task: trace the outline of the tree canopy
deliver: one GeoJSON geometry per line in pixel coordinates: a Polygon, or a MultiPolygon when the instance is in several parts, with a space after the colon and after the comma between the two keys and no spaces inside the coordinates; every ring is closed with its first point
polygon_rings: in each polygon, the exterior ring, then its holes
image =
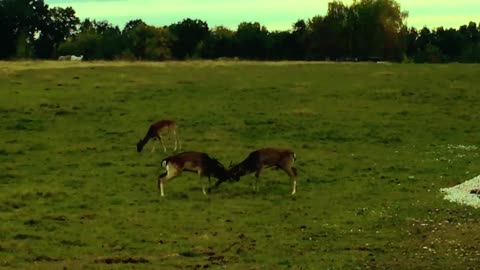
{"type": "Polygon", "coordinates": [[[439,27],[434,29],[427,28],[417,29],[406,25],[407,14],[395,0],[356,0],[350,6],[338,1],[328,3],[327,14],[293,22],[291,29],[283,31],[270,31],[258,22],[241,22],[235,30],[221,26],[210,28],[207,22],[197,19],[188,18],[168,26],[158,27],[149,25],[140,19],[131,20],[121,29],[107,21],[98,21],[90,19],[79,20],[73,8],[50,7],[42,0],[0,0],[0,59],[36,58],[41,59],[51,59],[68,54],[84,55],[85,59],[121,59],[158,60],[199,58],[212,59],[227,57],[237,57],[241,59],[270,60],[309,60],[366,61],[371,60],[427,62],[480,62],[480,25],[470,22],[455,29],[439,27]]]}

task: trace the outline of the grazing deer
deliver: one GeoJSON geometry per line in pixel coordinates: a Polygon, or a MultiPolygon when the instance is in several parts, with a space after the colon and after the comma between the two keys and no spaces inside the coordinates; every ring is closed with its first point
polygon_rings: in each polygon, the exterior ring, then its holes
{"type": "MultiPolygon", "coordinates": [[[[263,148],[250,153],[247,158],[240,163],[234,166],[231,166],[228,172],[229,178],[233,178],[234,180],[239,181],[240,177],[255,172],[255,179],[254,190],[258,191],[258,182],[261,171],[265,168],[274,167],[281,169],[289,176],[292,182],[293,186],[291,194],[294,195],[296,192],[296,181],[297,171],[294,166],[294,162],[296,159],[296,155],[293,151],[285,149],[269,148],[263,148]]],[[[223,181],[220,180],[216,182],[214,187],[218,187],[223,181]]]]}
{"type": "MultiPolygon", "coordinates": [[[[171,120],[161,120],[151,125],[148,130],[146,136],[137,143],[137,152],[141,152],[145,144],[151,139],[158,139],[161,143],[165,152],[166,152],[166,148],[163,142],[162,134],[173,134],[175,141],[174,151],[178,150],[177,149],[177,141],[180,151],[181,149],[181,143],[179,138],[177,134],[177,125],[175,121],[171,120]]],[[[154,152],[155,148],[155,143],[152,148],[151,152],[154,152]]]]}
{"type": "Polygon", "coordinates": [[[59,56],[58,60],[64,61],[65,60],[71,60],[72,55],[66,55],[64,56],[59,56]]]}
{"type": "MultiPolygon", "coordinates": [[[[166,168],[166,172],[160,175],[159,174],[157,186],[163,198],[164,194],[164,184],[168,181],[180,175],[184,171],[195,172],[200,176],[200,180],[204,176],[208,176],[209,188],[211,183],[211,177],[215,177],[220,181],[225,181],[228,177],[228,173],[224,166],[217,160],[210,157],[205,153],[190,151],[181,153],[165,158],[162,162],[162,167],[166,168]]],[[[202,184],[202,191],[206,196],[205,184],[202,184]]]]}
{"type": "Polygon", "coordinates": [[[73,61],[82,61],[83,59],[83,55],[78,56],[72,55],[70,60],[73,61]]]}

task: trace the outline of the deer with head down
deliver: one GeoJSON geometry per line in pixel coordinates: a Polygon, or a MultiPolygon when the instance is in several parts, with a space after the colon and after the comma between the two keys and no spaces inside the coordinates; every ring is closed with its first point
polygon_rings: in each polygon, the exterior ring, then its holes
{"type": "MultiPolygon", "coordinates": [[[[140,140],[137,144],[137,152],[141,152],[145,144],[151,139],[158,139],[161,143],[165,152],[166,152],[166,148],[164,144],[162,135],[167,135],[169,134],[174,136],[175,143],[174,150],[175,152],[177,149],[177,142],[180,150],[181,150],[181,143],[179,137],[177,133],[178,131],[176,122],[172,120],[160,120],[160,121],[153,123],[149,128],[144,138],[140,140]]],[[[154,152],[155,148],[153,144],[151,152],[154,152]]]]}
{"type": "Polygon", "coordinates": [[[292,151],[287,149],[273,148],[264,148],[252,152],[241,162],[231,167],[228,171],[228,178],[222,180],[218,180],[213,187],[217,187],[227,179],[231,178],[237,181],[243,176],[251,173],[255,173],[255,180],[254,189],[258,192],[258,182],[260,174],[264,168],[274,167],[275,168],[281,169],[289,176],[292,183],[292,195],[296,194],[296,185],[297,169],[293,166],[296,159],[296,154],[292,151]]]}
{"type": "MultiPolygon", "coordinates": [[[[164,185],[168,181],[180,175],[184,171],[193,172],[199,175],[200,179],[205,176],[208,177],[208,182],[209,188],[211,183],[211,177],[217,178],[218,180],[222,182],[229,178],[228,172],[222,164],[216,159],[209,156],[205,153],[192,151],[177,154],[166,158],[162,161],[162,165],[166,170],[166,172],[159,175],[157,185],[158,185],[158,189],[162,197],[164,196],[164,185]]],[[[203,182],[202,187],[202,192],[206,195],[205,185],[203,182]]]]}

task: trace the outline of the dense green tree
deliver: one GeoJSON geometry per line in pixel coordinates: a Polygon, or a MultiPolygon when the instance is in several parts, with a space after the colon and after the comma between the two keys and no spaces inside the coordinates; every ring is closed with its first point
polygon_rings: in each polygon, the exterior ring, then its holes
{"type": "Polygon", "coordinates": [[[415,54],[417,50],[416,41],[418,37],[419,33],[418,33],[417,29],[413,28],[409,28],[404,38],[405,47],[405,51],[404,51],[407,57],[410,56],[415,55],[415,54]]]}
{"type": "Polygon", "coordinates": [[[48,20],[48,7],[43,0],[0,0],[0,34],[2,41],[0,44],[0,58],[3,59],[17,57],[32,57],[32,45],[37,35],[43,30],[46,29],[46,23],[48,20]]]}
{"type": "Polygon", "coordinates": [[[267,48],[266,59],[273,60],[281,60],[285,59],[287,60],[291,60],[295,59],[295,41],[294,36],[291,32],[287,31],[275,31],[269,33],[267,37],[267,42],[266,46],[267,48]]]}
{"type": "Polygon", "coordinates": [[[103,55],[102,40],[102,36],[93,31],[82,31],[75,35],[74,37],[70,38],[59,46],[58,51],[58,55],[83,55],[85,60],[102,59],[103,55]]]}
{"type": "Polygon", "coordinates": [[[179,59],[183,59],[189,57],[193,57],[196,52],[200,53],[200,48],[198,47],[201,43],[201,42],[206,40],[209,34],[209,28],[207,23],[203,21],[197,19],[193,20],[189,18],[180,22],[170,25],[168,28],[171,33],[173,38],[172,51],[174,57],[179,59]]]}
{"type": "Polygon", "coordinates": [[[120,29],[116,26],[114,26],[106,21],[101,21],[91,20],[87,18],[80,23],[80,29],[78,33],[60,46],[58,50],[61,55],[69,54],[84,55],[84,58],[88,60],[95,59],[113,59],[118,56],[122,51],[124,46],[120,29]]]}
{"type": "Polygon", "coordinates": [[[308,38],[307,25],[304,19],[296,21],[293,25],[292,24],[293,28],[291,37],[293,45],[292,43],[291,45],[292,51],[292,59],[298,60],[302,60],[305,59],[306,53],[308,46],[308,38]]]}
{"type": "Polygon", "coordinates": [[[118,26],[113,26],[115,27],[110,27],[105,30],[102,34],[103,39],[102,41],[102,45],[104,48],[104,59],[108,59],[109,60],[114,59],[119,56],[124,49],[125,48],[125,44],[123,43],[123,39],[122,34],[118,26]]]}
{"type": "Polygon", "coordinates": [[[268,32],[266,27],[262,26],[257,22],[252,23],[250,22],[243,22],[238,25],[235,37],[235,50],[238,56],[242,58],[251,59],[256,59],[258,60],[265,59],[267,51],[267,42],[268,32]]]}
{"type": "Polygon", "coordinates": [[[172,38],[170,33],[167,28],[163,27],[151,27],[151,31],[152,33],[151,37],[147,40],[146,53],[146,59],[153,60],[167,60],[172,58],[171,47],[172,38]]]}
{"type": "Polygon", "coordinates": [[[442,53],[445,56],[441,58],[445,61],[449,61],[457,59],[460,56],[462,48],[462,40],[461,36],[459,32],[452,28],[446,30],[442,27],[439,27],[431,36],[430,42],[439,48],[442,53]]]}
{"type": "Polygon", "coordinates": [[[329,57],[326,53],[327,49],[326,50],[327,43],[325,42],[327,33],[326,32],[326,25],[323,16],[315,16],[308,20],[307,25],[307,29],[305,54],[305,58],[309,60],[322,60],[329,59],[329,57]]]}
{"type": "Polygon", "coordinates": [[[138,20],[134,21],[130,21],[133,23],[128,23],[123,32],[124,40],[126,41],[127,53],[131,53],[136,59],[162,60],[171,58],[171,52],[170,48],[172,40],[171,35],[166,28],[158,28],[147,25],[141,21],[138,20]]]}
{"type": "Polygon", "coordinates": [[[353,3],[351,7],[352,11],[353,25],[353,38],[352,43],[354,46],[354,55],[362,59],[372,59],[400,60],[401,54],[399,56],[398,49],[403,42],[397,38],[404,25],[404,20],[408,17],[408,13],[401,10],[400,5],[395,0],[362,0],[353,3]]]}
{"type": "Polygon", "coordinates": [[[126,43],[127,50],[132,53],[135,58],[140,60],[145,58],[147,43],[147,39],[151,37],[151,31],[149,31],[149,26],[142,21],[130,21],[133,23],[127,23],[127,25],[123,31],[123,37],[126,43]]]}
{"type": "Polygon", "coordinates": [[[64,8],[56,7],[49,10],[49,15],[45,23],[45,28],[40,32],[39,37],[34,43],[35,55],[40,58],[50,58],[54,56],[57,49],[61,42],[63,42],[75,32],[80,21],[78,17],[76,17],[75,12],[71,7],[64,8]]]}
{"type": "Polygon", "coordinates": [[[350,14],[350,9],[341,2],[334,1],[328,4],[328,11],[327,15],[323,19],[323,30],[324,44],[325,54],[331,58],[336,59],[347,56],[351,56],[351,49],[349,48],[351,35],[350,37],[349,32],[351,27],[350,14]]]}
{"type": "Polygon", "coordinates": [[[202,44],[201,49],[201,53],[202,57],[212,59],[223,57],[231,57],[235,56],[234,45],[234,38],[235,32],[229,29],[222,26],[214,28],[207,37],[202,44]]]}

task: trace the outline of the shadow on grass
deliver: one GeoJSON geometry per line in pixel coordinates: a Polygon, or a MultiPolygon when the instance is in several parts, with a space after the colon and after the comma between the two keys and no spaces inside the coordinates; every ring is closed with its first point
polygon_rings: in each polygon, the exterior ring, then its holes
{"type": "Polygon", "coordinates": [[[13,238],[13,239],[18,240],[28,240],[26,239],[37,240],[42,239],[42,237],[34,235],[28,234],[16,234],[13,238]]]}
{"type": "Polygon", "coordinates": [[[6,130],[21,131],[42,131],[46,130],[44,123],[40,120],[36,120],[24,118],[23,118],[16,120],[16,124],[9,126],[7,126],[6,130]]]}

